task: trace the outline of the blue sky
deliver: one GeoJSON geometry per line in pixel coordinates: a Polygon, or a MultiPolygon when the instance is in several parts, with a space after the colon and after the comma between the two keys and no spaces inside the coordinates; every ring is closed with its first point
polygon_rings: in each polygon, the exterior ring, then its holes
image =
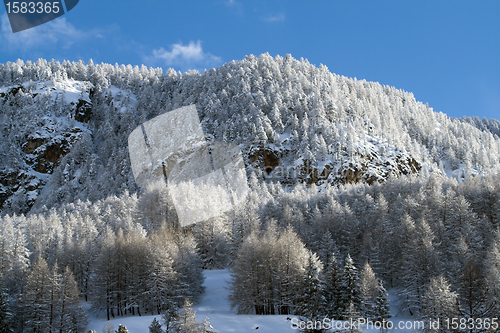
{"type": "Polygon", "coordinates": [[[215,67],[232,60],[239,60],[250,54],[258,55],[267,52],[273,56],[290,54],[296,58],[306,58],[314,65],[325,64],[333,73],[378,82],[413,92],[417,100],[427,103],[436,110],[458,118],[465,115],[500,119],[500,0],[473,1],[409,0],[327,0],[320,1],[242,0],[198,0],[176,1],[154,0],[80,0],[79,4],[67,14],[51,22],[13,35],[3,6],[0,10],[1,27],[0,40],[0,63],[21,59],[34,61],[40,58],[61,60],[103,62],[161,67],[165,70],[171,67],[182,71],[215,67]]]}

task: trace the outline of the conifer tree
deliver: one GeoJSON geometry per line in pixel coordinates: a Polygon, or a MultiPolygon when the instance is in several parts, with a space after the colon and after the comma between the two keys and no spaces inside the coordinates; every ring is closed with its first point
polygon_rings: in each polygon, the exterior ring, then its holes
{"type": "Polygon", "coordinates": [[[186,292],[186,288],[182,288],[177,273],[174,268],[174,261],[169,251],[168,245],[157,235],[154,234],[150,236],[150,258],[146,259],[150,261],[150,266],[144,281],[146,287],[143,293],[142,298],[145,304],[152,314],[156,311],[157,314],[161,314],[164,310],[177,307],[178,303],[178,298],[181,293],[186,292]]]}
{"type": "Polygon", "coordinates": [[[407,311],[411,314],[417,314],[421,306],[422,298],[425,292],[424,286],[428,283],[433,274],[438,271],[438,266],[437,254],[433,244],[434,236],[432,231],[427,223],[422,219],[417,226],[408,214],[403,216],[402,221],[404,231],[403,246],[403,250],[401,256],[402,264],[401,268],[402,270],[401,279],[403,283],[403,287],[399,294],[400,302],[400,307],[402,311],[407,311]]]}
{"type": "Polygon", "coordinates": [[[459,279],[458,289],[460,309],[460,315],[466,318],[477,318],[484,317],[484,312],[486,308],[486,301],[488,298],[486,291],[484,272],[480,268],[471,258],[461,267],[461,273],[459,279]]]}
{"type": "Polygon", "coordinates": [[[2,281],[0,281],[0,333],[10,333],[14,332],[12,326],[12,315],[8,302],[8,295],[6,291],[4,290],[2,281]]]}
{"type": "Polygon", "coordinates": [[[341,316],[343,310],[342,301],[342,277],[336,258],[333,253],[330,257],[330,262],[324,275],[323,287],[322,291],[325,302],[325,315],[329,318],[339,320],[341,316]]]}
{"type": "Polygon", "coordinates": [[[159,321],[158,322],[156,318],[154,318],[150,326],[149,327],[149,333],[164,333],[162,326],[159,321]]]}
{"type": "Polygon", "coordinates": [[[191,301],[195,302],[199,301],[204,291],[204,285],[203,287],[204,278],[201,259],[197,249],[197,244],[193,234],[185,234],[179,233],[176,242],[178,249],[177,255],[174,259],[174,269],[177,273],[178,280],[184,294],[182,296],[190,298],[191,301]]]}
{"type": "MultiPolygon", "coordinates": [[[[355,267],[354,262],[350,255],[348,254],[344,268],[342,279],[342,300],[344,312],[344,318],[348,318],[346,317],[353,314],[354,312],[359,313],[361,302],[359,286],[359,277],[356,266],[355,267]]],[[[350,318],[354,317],[347,317],[350,318]]]]}
{"type": "Polygon", "coordinates": [[[434,321],[439,320],[442,322],[448,318],[457,318],[458,314],[457,301],[458,295],[450,290],[450,283],[442,276],[432,278],[425,294],[423,298],[422,305],[421,317],[427,321],[430,320],[434,321]]]}
{"type": "Polygon", "coordinates": [[[485,312],[485,315],[495,314],[500,313],[500,229],[496,229],[494,237],[494,240],[487,254],[486,263],[488,267],[486,275],[487,301],[487,312],[485,312]]]}
{"type": "Polygon", "coordinates": [[[102,242],[99,256],[94,265],[94,271],[92,283],[92,299],[93,307],[97,310],[106,310],[107,317],[108,321],[111,317],[115,318],[116,300],[116,295],[117,281],[115,268],[116,264],[116,253],[115,248],[116,236],[109,226],[106,226],[102,238],[102,242]]]}
{"type": "Polygon", "coordinates": [[[201,332],[204,333],[216,333],[216,331],[212,326],[209,321],[209,318],[207,317],[206,316],[202,324],[201,325],[202,329],[201,332]]]}
{"type": "Polygon", "coordinates": [[[52,284],[52,278],[50,270],[44,258],[38,257],[31,273],[28,275],[22,296],[22,303],[26,314],[25,325],[25,330],[28,332],[46,332],[51,330],[51,309],[53,305],[51,302],[52,284]]]}
{"type": "Polygon", "coordinates": [[[178,312],[174,324],[174,332],[179,333],[200,333],[201,329],[202,329],[201,324],[196,321],[196,312],[192,309],[193,304],[187,297],[184,301],[182,308],[178,312]]]}
{"type": "Polygon", "coordinates": [[[82,330],[87,325],[88,321],[86,312],[81,305],[78,287],[73,274],[69,267],[66,267],[61,279],[61,285],[59,289],[58,310],[58,317],[59,321],[58,326],[60,333],[65,332],[74,331],[76,332],[82,330]]]}
{"type": "Polygon", "coordinates": [[[163,312],[162,317],[162,321],[165,327],[165,333],[169,333],[174,332],[175,326],[175,322],[178,309],[176,308],[168,308],[163,312]]]}
{"type": "Polygon", "coordinates": [[[101,331],[101,333],[116,333],[113,323],[108,321],[107,323],[103,325],[103,327],[101,331]]]}
{"type": "Polygon", "coordinates": [[[357,328],[357,322],[360,317],[360,312],[359,314],[358,308],[351,300],[346,306],[343,315],[343,320],[347,321],[348,323],[348,327],[347,332],[357,333],[361,331],[357,328]]]}
{"type": "Polygon", "coordinates": [[[390,306],[388,297],[388,293],[383,285],[383,281],[379,281],[376,291],[376,296],[375,303],[373,309],[373,319],[376,321],[383,322],[391,317],[390,310],[390,306]]]}
{"type": "Polygon", "coordinates": [[[370,318],[374,317],[374,308],[376,303],[377,297],[377,292],[380,284],[373,271],[369,263],[367,261],[361,273],[360,284],[360,296],[361,300],[360,313],[365,317],[370,318]]]}
{"type": "Polygon", "coordinates": [[[322,292],[322,288],[320,276],[322,269],[322,264],[315,253],[309,252],[309,255],[302,280],[299,283],[299,289],[300,293],[297,298],[297,304],[295,308],[295,314],[303,316],[314,321],[320,318],[324,313],[324,307],[325,301],[322,292]]]}

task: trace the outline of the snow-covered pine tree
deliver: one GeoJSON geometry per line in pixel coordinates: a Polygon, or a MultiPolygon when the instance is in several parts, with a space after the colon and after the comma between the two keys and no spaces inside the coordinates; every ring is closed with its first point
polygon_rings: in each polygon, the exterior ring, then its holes
{"type": "Polygon", "coordinates": [[[500,313],[500,230],[498,227],[495,232],[494,239],[487,254],[486,262],[487,266],[486,280],[487,296],[487,310],[484,315],[491,315],[500,313]]]}
{"type": "MultiPolygon", "coordinates": [[[[442,276],[437,277],[433,277],[430,282],[424,295],[422,301],[422,310],[420,316],[427,322],[440,320],[441,324],[446,318],[458,318],[458,313],[457,300],[458,296],[456,293],[451,291],[449,282],[442,276]]],[[[440,330],[446,331],[442,326],[440,330]]]]}
{"type": "Polygon", "coordinates": [[[169,252],[169,243],[157,233],[152,233],[149,238],[149,258],[145,258],[148,262],[148,270],[142,282],[147,285],[140,296],[141,302],[152,314],[160,314],[167,309],[173,308],[177,308],[178,304],[178,298],[183,291],[176,272],[173,266],[174,265],[173,254],[169,252]]]}
{"type": "Polygon", "coordinates": [[[265,267],[263,262],[264,258],[261,257],[267,249],[260,245],[259,238],[256,232],[251,232],[244,240],[240,247],[232,268],[229,299],[232,308],[237,308],[237,313],[250,313],[254,312],[258,314],[258,306],[263,303],[261,296],[262,292],[260,286],[259,280],[265,277],[260,271],[265,267]]]}
{"type": "Polygon", "coordinates": [[[184,301],[182,308],[178,312],[174,324],[174,332],[179,333],[200,333],[202,328],[200,323],[196,321],[196,313],[193,309],[193,303],[187,297],[184,301]]]}
{"type": "Polygon", "coordinates": [[[29,251],[26,247],[26,242],[25,235],[23,231],[25,220],[23,217],[12,216],[7,215],[0,219],[0,277],[3,279],[8,279],[13,272],[25,269],[27,267],[29,251]]]}
{"type": "Polygon", "coordinates": [[[428,224],[422,219],[417,226],[409,215],[405,214],[402,218],[401,222],[403,231],[403,250],[401,256],[402,264],[401,268],[402,270],[401,279],[403,283],[403,287],[399,294],[401,311],[407,311],[411,314],[417,314],[421,306],[421,301],[424,294],[425,290],[422,286],[427,285],[433,274],[438,271],[438,257],[433,243],[434,235],[428,224]]]}
{"type": "Polygon", "coordinates": [[[296,303],[296,296],[300,294],[300,283],[304,274],[304,270],[307,265],[308,257],[308,251],[305,246],[292,226],[288,225],[281,233],[277,242],[272,245],[272,237],[266,238],[266,242],[272,246],[275,255],[271,261],[272,291],[274,295],[273,303],[277,306],[279,314],[290,314],[294,312],[294,307],[296,303]]]}
{"type": "Polygon", "coordinates": [[[143,190],[142,194],[139,199],[137,205],[137,210],[135,213],[137,220],[141,223],[145,230],[150,231],[157,229],[166,223],[170,228],[177,227],[177,218],[171,197],[164,181],[162,180],[155,183],[148,184],[147,188],[143,190]]]}
{"type": "Polygon", "coordinates": [[[103,325],[103,327],[101,331],[101,333],[116,333],[113,323],[108,321],[107,323],[103,325]]]}
{"type": "Polygon", "coordinates": [[[161,323],[155,317],[152,322],[150,326],[149,327],[149,333],[164,333],[161,323]]]}
{"type": "Polygon", "coordinates": [[[0,333],[13,333],[14,331],[12,327],[12,313],[8,301],[8,297],[9,297],[8,293],[4,290],[3,281],[0,280],[0,333]]]}
{"type": "Polygon", "coordinates": [[[38,257],[34,265],[32,270],[28,276],[24,287],[24,291],[21,297],[21,302],[23,307],[23,311],[26,313],[25,318],[24,328],[26,332],[47,332],[51,330],[51,310],[53,306],[51,302],[52,285],[52,274],[44,258],[38,257]]]}
{"type": "Polygon", "coordinates": [[[161,319],[165,328],[165,333],[170,333],[174,332],[176,316],[177,314],[178,308],[167,308],[163,313],[161,319]]]}
{"type": "Polygon", "coordinates": [[[229,227],[226,221],[224,221],[223,217],[218,217],[205,222],[196,224],[193,229],[202,262],[203,262],[203,269],[221,269],[227,267],[230,259],[230,241],[229,243],[230,232],[229,227]]]}
{"type": "Polygon", "coordinates": [[[369,318],[373,318],[375,315],[374,310],[376,303],[377,297],[377,293],[379,286],[380,282],[376,277],[369,263],[366,262],[361,273],[360,282],[360,297],[361,299],[360,312],[363,317],[369,318]]]}
{"type": "Polygon", "coordinates": [[[109,226],[106,226],[101,237],[101,247],[99,256],[93,266],[92,283],[92,291],[91,298],[93,308],[97,310],[105,310],[107,315],[108,321],[111,317],[115,318],[116,299],[115,297],[117,285],[115,267],[116,263],[115,248],[116,237],[115,234],[109,226]]]}
{"type": "Polygon", "coordinates": [[[78,287],[73,274],[69,267],[66,267],[61,279],[61,285],[59,291],[58,307],[59,309],[58,317],[55,323],[60,332],[72,332],[70,331],[78,332],[85,328],[88,323],[88,316],[86,312],[83,308],[80,302],[80,297],[78,287]],[[58,318],[59,323],[56,322],[58,318]]]}
{"type": "Polygon", "coordinates": [[[336,245],[331,233],[329,230],[325,230],[327,231],[323,233],[320,243],[318,254],[320,260],[324,263],[325,267],[326,270],[332,259],[332,254],[334,257],[337,250],[336,245]]]}
{"type": "Polygon", "coordinates": [[[465,318],[478,318],[485,317],[484,312],[486,309],[486,301],[488,298],[486,290],[484,272],[471,258],[464,263],[461,267],[461,271],[459,277],[458,289],[459,299],[460,315],[465,318]]]}
{"type": "Polygon", "coordinates": [[[342,275],[336,259],[335,254],[330,254],[330,262],[324,274],[323,283],[323,288],[322,290],[325,302],[325,315],[329,318],[338,320],[340,319],[343,311],[342,292],[342,275]]]}
{"type": "Polygon", "coordinates": [[[178,248],[177,254],[174,258],[174,268],[177,273],[178,280],[184,292],[183,297],[189,297],[191,301],[198,302],[204,291],[204,285],[203,287],[204,278],[201,259],[197,249],[197,244],[193,235],[189,233],[184,234],[179,232],[177,235],[176,244],[178,248]]]}
{"type": "Polygon", "coordinates": [[[323,266],[316,253],[309,251],[307,262],[302,280],[299,283],[299,294],[296,299],[296,304],[294,314],[307,318],[311,320],[315,321],[324,315],[325,310],[324,308],[325,300],[322,291],[322,285],[320,276],[323,266]]]}
{"type": "Polygon", "coordinates": [[[390,318],[391,317],[390,310],[390,305],[388,297],[388,293],[384,286],[382,281],[379,281],[376,291],[376,296],[375,303],[373,309],[373,320],[381,322],[390,318]]]}
{"type": "Polygon", "coordinates": [[[344,319],[349,319],[355,317],[347,317],[355,313],[359,314],[359,310],[361,305],[359,278],[358,272],[353,260],[349,254],[346,259],[342,277],[342,301],[344,313],[343,314],[344,319]]]}
{"type": "Polygon", "coordinates": [[[205,318],[201,325],[201,333],[216,333],[216,331],[212,326],[209,321],[209,319],[210,318],[206,317],[205,318]]]}
{"type": "Polygon", "coordinates": [[[358,306],[356,305],[351,301],[346,305],[344,312],[343,313],[343,320],[348,322],[348,327],[346,331],[352,333],[357,333],[361,332],[358,328],[357,324],[358,320],[361,316],[358,310],[358,306]]]}

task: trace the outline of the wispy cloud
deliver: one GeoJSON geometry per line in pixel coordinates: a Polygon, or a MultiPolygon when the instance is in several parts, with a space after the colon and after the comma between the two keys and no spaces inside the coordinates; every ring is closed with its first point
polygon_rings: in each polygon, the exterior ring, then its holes
{"type": "Polygon", "coordinates": [[[77,29],[63,17],[34,28],[29,29],[18,33],[13,33],[6,12],[0,17],[1,23],[0,43],[5,50],[11,51],[14,50],[28,50],[32,48],[39,47],[54,46],[56,43],[64,48],[68,48],[74,43],[90,36],[99,37],[97,31],[86,32],[77,29]]]}
{"type": "Polygon", "coordinates": [[[225,6],[230,13],[241,16],[244,12],[244,8],[242,3],[236,0],[223,0],[217,3],[225,6]]]}
{"type": "Polygon", "coordinates": [[[211,53],[204,52],[202,48],[201,41],[196,42],[192,41],[187,45],[180,43],[171,45],[168,51],[162,47],[158,49],[153,50],[152,56],[145,57],[144,61],[151,63],[156,63],[160,62],[164,65],[171,67],[176,67],[182,70],[195,69],[200,70],[215,66],[220,65],[222,61],[220,57],[212,55],[211,53]]]}
{"type": "Polygon", "coordinates": [[[271,15],[264,17],[264,21],[272,23],[277,22],[284,22],[286,18],[284,13],[278,13],[274,15],[271,15]]]}

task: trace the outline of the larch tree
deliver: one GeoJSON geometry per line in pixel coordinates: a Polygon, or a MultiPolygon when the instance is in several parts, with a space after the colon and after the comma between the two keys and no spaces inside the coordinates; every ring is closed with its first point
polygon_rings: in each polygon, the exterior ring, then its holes
{"type": "Polygon", "coordinates": [[[375,275],[369,263],[366,262],[361,273],[360,282],[360,296],[361,298],[360,313],[364,316],[368,318],[372,318],[375,316],[374,309],[376,304],[378,293],[377,293],[379,286],[380,282],[375,275]]]}
{"type": "Polygon", "coordinates": [[[202,326],[196,319],[196,311],[193,310],[193,303],[187,297],[184,301],[182,308],[178,312],[174,324],[174,332],[179,333],[200,333],[202,326]]]}
{"type": "Polygon", "coordinates": [[[401,255],[402,263],[401,267],[403,272],[401,279],[403,283],[403,287],[400,291],[399,295],[400,301],[400,307],[402,311],[407,311],[411,314],[415,314],[419,312],[421,305],[421,300],[425,292],[425,286],[438,268],[437,254],[433,244],[434,236],[428,224],[423,220],[417,225],[410,216],[406,214],[401,220],[404,238],[403,250],[401,255]]]}
{"type": "Polygon", "coordinates": [[[40,333],[52,331],[51,322],[51,309],[53,305],[51,302],[52,286],[52,275],[46,261],[39,256],[30,274],[28,275],[21,300],[25,313],[26,311],[25,324],[24,328],[26,332],[40,333]]]}
{"type": "Polygon", "coordinates": [[[177,273],[174,268],[174,261],[171,253],[169,253],[167,244],[163,243],[161,239],[157,235],[153,235],[150,240],[151,252],[151,258],[145,260],[151,260],[148,274],[145,278],[146,289],[143,293],[142,298],[149,303],[147,307],[153,315],[156,310],[156,314],[160,314],[167,309],[172,308],[177,308],[179,292],[182,292],[180,283],[178,279],[177,273]]]}
{"type": "Polygon", "coordinates": [[[330,261],[324,274],[323,286],[322,290],[325,302],[325,313],[329,318],[337,320],[341,318],[342,312],[343,311],[342,304],[342,275],[334,253],[330,257],[330,261]]]}
{"type": "Polygon", "coordinates": [[[325,309],[324,310],[325,300],[322,291],[322,282],[320,277],[323,266],[317,255],[309,251],[309,254],[302,279],[299,283],[300,293],[297,298],[296,302],[297,302],[294,313],[299,316],[303,316],[309,320],[317,321],[324,315],[325,309]]]}
{"type": "Polygon", "coordinates": [[[59,333],[68,332],[72,331],[77,332],[85,328],[88,323],[88,317],[80,302],[80,297],[78,287],[73,274],[69,267],[66,267],[61,279],[61,285],[59,289],[59,295],[58,304],[59,312],[56,321],[59,329],[59,333]],[[57,323],[58,319],[59,323],[57,323]]]}
{"type": "Polygon", "coordinates": [[[8,294],[5,290],[3,286],[3,281],[0,281],[0,333],[10,333],[14,332],[12,325],[12,313],[9,305],[8,298],[8,294]]]}
{"type": "Polygon", "coordinates": [[[487,308],[487,312],[485,312],[485,315],[489,315],[496,314],[500,313],[500,229],[497,229],[495,232],[494,240],[487,254],[486,262],[487,266],[486,281],[487,308]]]}
{"type": "Polygon", "coordinates": [[[348,253],[345,264],[342,276],[342,302],[344,311],[343,318],[354,318],[347,316],[354,313],[354,312],[358,313],[361,305],[361,300],[359,280],[359,274],[353,260],[348,253]]]}
{"type": "Polygon", "coordinates": [[[391,317],[390,310],[390,305],[388,297],[388,293],[384,286],[382,281],[379,281],[377,288],[375,292],[376,297],[372,315],[374,320],[381,322],[390,318],[391,317]]]}
{"type": "Polygon", "coordinates": [[[458,287],[460,315],[465,318],[477,318],[484,317],[484,311],[486,308],[485,304],[487,299],[484,272],[472,258],[464,263],[461,267],[460,275],[458,277],[459,280],[458,287]]]}
{"type": "Polygon", "coordinates": [[[441,324],[446,318],[457,318],[458,314],[457,300],[458,296],[457,293],[451,291],[450,284],[442,275],[438,277],[433,277],[429,284],[422,300],[422,309],[420,316],[427,321],[435,321],[440,320],[441,324]]]}
{"type": "Polygon", "coordinates": [[[232,268],[231,277],[232,276],[229,299],[232,307],[237,309],[237,313],[250,313],[254,312],[259,314],[259,304],[263,303],[262,296],[262,291],[260,287],[260,279],[266,277],[257,271],[264,269],[262,254],[266,249],[259,245],[259,236],[253,232],[247,236],[241,245],[232,268]]]}

